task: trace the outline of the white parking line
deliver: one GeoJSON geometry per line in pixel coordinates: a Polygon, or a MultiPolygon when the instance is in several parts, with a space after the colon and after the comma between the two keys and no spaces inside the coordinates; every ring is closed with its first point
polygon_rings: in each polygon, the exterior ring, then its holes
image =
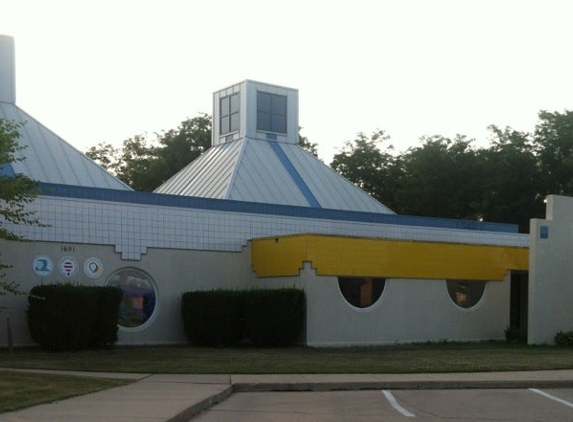
{"type": "Polygon", "coordinates": [[[406,417],[414,417],[416,416],[405,409],[400,405],[392,394],[389,390],[382,390],[382,392],[393,408],[399,412],[406,417]]]}
{"type": "Polygon", "coordinates": [[[534,388],[530,388],[529,390],[533,392],[541,395],[545,397],[565,405],[566,406],[573,408],[573,403],[561,399],[549,394],[545,392],[534,388]]]}

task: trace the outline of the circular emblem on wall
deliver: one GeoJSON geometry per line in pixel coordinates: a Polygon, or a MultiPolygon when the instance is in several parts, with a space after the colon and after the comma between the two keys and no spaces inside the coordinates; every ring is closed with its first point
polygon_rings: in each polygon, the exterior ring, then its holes
{"type": "Polygon", "coordinates": [[[78,266],[77,262],[73,258],[69,257],[64,257],[60,259],[58,266],[60,274],[65,278],[72,278],[77,274],[78,266]]]}
{"type": "Polygon", "coordinates": [[[84,272],[89,278],[96,279],[102,275],[103,271],[103,266],[101,261],[94,257],[92,257],[85,260],[83,268],[84,272]]]}
{"type": "Polygon", "coordinates": [[[38,276],[43,277],[47,277],[52,273],[53,269],[53,263],[51,259],[47,256],[43,255],[39,255],[34,258],[32,265],[34,273],[38,276]]]}

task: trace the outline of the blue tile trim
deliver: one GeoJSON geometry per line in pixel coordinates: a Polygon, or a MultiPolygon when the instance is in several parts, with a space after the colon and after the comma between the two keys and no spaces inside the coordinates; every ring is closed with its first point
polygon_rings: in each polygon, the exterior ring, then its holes
{"type": "Polygon", "coordinates": [[[142,192],[54,184],[40,183],[38,187],[43,195],[58,197],[147,205],[177,207],[183,208],[270,215],[294,217],[337,220],[355,222],[455,229],[497,232],[518,233],[518,226],[513,224],[481,222],[468,220],[442,219],[438,218],[361,212],[279,205],[229,200],[181,196],[142,192]]]}
{"type": "Polygon", "coordinates": [[[0,164],[0,176],[9,177],[14,177],[15,175],[12,165],[10,163],[0,164]]]}
{"type": "Polygon", "coordinates": [[[269,142],[269,144],[287,171],[293,180],[308,202],[311,207],[316,208],[321,208],[320,204],[312,193],[310,189],[304,181],[304,180],[300,175],[278,143],[274,142],[269,142]]]}

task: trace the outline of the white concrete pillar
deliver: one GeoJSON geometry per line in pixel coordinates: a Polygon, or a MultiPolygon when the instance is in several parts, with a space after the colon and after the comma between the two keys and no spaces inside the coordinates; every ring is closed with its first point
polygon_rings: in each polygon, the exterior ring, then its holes
{"type": "Polygon", "coordinates": [[[0,35],[0,102],[5,102],[15,104],[16,99],[15,80],[15,57],[14,40],[12,36],[0,35]]]}

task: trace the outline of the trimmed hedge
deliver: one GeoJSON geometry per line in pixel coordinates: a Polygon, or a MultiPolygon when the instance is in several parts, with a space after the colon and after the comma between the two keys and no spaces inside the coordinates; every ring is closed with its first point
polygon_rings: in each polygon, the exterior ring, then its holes
{"type": "Polygon", "coordinates": [[[121,289],[117,287],[106,286],[100,287],[92,287],[98,292],[98,301],[97,312],[94,325],[92,338],[90,347],[100,347],[112,345],[118,340],[117,334],[118,330],[118,324],[120,312],[120,306],[123,296],[121,289]]]}
{"type": "Polygon", "coordinates": [[[298,340],[304,326],[305,308],[305,293],[301,290],[293,288],[289,289],[263,290],[252,291],[247,297],[246,311],[247,331],[247,337],[255,346],[270,347],[275,347],[292,345],[298,340]]]}
{"type": "Polygon", "coordinates": [[[235,346],[243,340],[245,328],[244,311],[244,293],[238,291],[222,290],[204,291],[187,292],[182,295],[182,314],[185,332],[191,343],[198,346],[235,346]]]}
{"type": "Polygon", "coordinates": [[[250,290],[245,291],[231,290],[220,290],[187,292],[182,295],[182,311],[185,333],[192,344],[198,346],[234,346],[244,341],[249,342],[257,346],[286,346],[294,344],[299,338],[304,325],[305,297],[303,290],[294,289],[250,290]]]}
{"type": "Polygon", "coordinates": [[[56,351],[78,350],[87,348],[113,344],[117,339],[117,326],[119,307],[122,296],[121,290],[111,287],[81,286],[69,284],[36,285],[31,291],[28,299],[29,305],[27,313],[28,324],[32,339],[45,349],[56,351]]]}

